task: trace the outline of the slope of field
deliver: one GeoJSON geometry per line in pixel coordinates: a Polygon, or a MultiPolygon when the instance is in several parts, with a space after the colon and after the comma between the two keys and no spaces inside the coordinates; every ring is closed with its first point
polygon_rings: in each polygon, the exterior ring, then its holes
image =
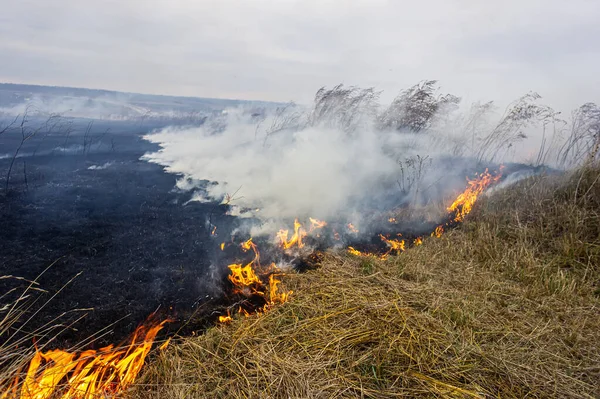
{"type": "Polygon", "coordinates": [[[319,269],[302,274],[288,274],[284,279],[285,287],[294,291],[290,301],[263,315],[235,319],[232,323],[211,328],[203,336],[183,338],[152,359],[135,389],[128,395],[132,398],[184,398],[227,397],[236,398],[363,397],[378,398],[401,397],[557,397],[590,398],[600,394],[600,169],[585,168],[564,176],[537,176],[481,199],[463,225],[439,238],[432,238],[398,256],[384,261],[336,253],[328,254],[319,269]]]}

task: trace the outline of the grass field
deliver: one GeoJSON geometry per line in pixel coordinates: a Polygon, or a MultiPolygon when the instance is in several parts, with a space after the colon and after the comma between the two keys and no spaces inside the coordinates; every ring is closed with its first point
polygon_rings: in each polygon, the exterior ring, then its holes
{"type": "Polygon", "coordinates": [[[530,178],[481,200],[462,226],[384,261],[330,252],[319,269],[301,275],[292,273],[284,278],[286,288],[295,291],[289,302],[261,316],[235,319],[231,324],[217,326],[198,337],[183,338],[152,359],[129,398],[190,398],[219,397],[242,398],[358,397],[373,398],[406,397],[493,397],[504,398],[549,397],[587,398],[600,396],[600,168],[584,168],[564,176],[549,175],[530,178]]]}

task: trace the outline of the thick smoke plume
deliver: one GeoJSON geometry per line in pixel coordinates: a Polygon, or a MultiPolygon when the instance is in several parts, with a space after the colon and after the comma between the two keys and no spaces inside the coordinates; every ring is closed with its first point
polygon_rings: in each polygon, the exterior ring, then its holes
{"type": "Polygon", "coordinates": [[[281,221],[296,218],[344,219],[358,223],[370,210],[391,209],[408,204],[419,206],[442,200],[463,188],[466,174],[487,166],[491,167],[514,157],[529,155],[531,164],[540,165],[556,154],[552,153],[560,120],[552,109],[537,104],[538,94],[531,93],[515,101],[495,122],[492,103],[475,104],[465,111],[460,109],[460,98],[438,92],[435,81],[425,81],[401,93],[389,107],[382,107],[378,102],[379,93],[371,89],[337,87],[318,90],[313,107],[305,108],[292,105],[262,114],[251,113],[239,108],[226,110],[217,122],[194,127],[168,127],[145,137],[161,146],[159,151],[145,155],[143,159],[163,165],[168,172],[180,174],[179,188],[196,190],[195,200],[224,200],[264,222],[273,220],[275,229],[281,227],[281,221]],[[528,145],[527,137],[535,128],[541,126],[543,141],[528,145]]]}

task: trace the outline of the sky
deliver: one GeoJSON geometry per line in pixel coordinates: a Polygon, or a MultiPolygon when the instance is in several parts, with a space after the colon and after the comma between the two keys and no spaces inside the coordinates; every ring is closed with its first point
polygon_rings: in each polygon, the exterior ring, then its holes
{"type": "Polygon", "coordinates": [[[0,0],[0,81],[37,84],[82,87],[157,94],[281,101],[309,102],[318,88],[341,83],[383,90],[382,101],[389,101],[401,90],[425,79],[436,79],[444,91],[458,95],[468,102],[492,100],[504,104],[532,90],[541,94],[547,104],[562,110],[572,109],[586,102],[600,102],[600,0],[413,0],[409,1],[351,0],[213,0],[0,0]]]}

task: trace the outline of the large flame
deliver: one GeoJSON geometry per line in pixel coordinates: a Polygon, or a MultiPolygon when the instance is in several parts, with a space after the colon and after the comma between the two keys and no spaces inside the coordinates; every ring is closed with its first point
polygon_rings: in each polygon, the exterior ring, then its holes
{"type": "MultiPolygon", "coordinates": [[[[149,327],[143,325],[137,328],[129,345],[116,348],[111,345],[97,350],[89,350],[78,353],[61,350],[51,350],[44,352],[37,350],[29,365],[28,369],[24,377],[17,376],[9,390],[1,395],[1,399],[48,399],[52,398],[71,399],[85,399],[115,397],[126,390],[135,380],[143,365],[144,361],[150,350],[157,334],[168,320],[149,327]]],[[[160,349],[164,349],[167,345],[162,345],[160,349]]]]}
{"type": "Polygon", "coordinates": [[[479,174],[475,179],[468,179],[468,185],[465,191],[463,191],[447,209],[450,212],[454,212],[454,221],[459,222],[463,221],[466,215],[470,213],[478,197],[489,185],[497,182],[501,177],[501,172],[496,173],[495,175],[491,175],[487,168],[483,173],[479,174]]]}

